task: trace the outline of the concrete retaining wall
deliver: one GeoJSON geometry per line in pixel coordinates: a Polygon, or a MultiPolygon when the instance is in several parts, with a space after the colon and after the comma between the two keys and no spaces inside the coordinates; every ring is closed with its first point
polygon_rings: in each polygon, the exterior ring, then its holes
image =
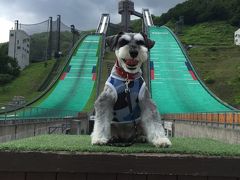
{"type": "Polygon", "coordinates": [[[170,154],[144,153],[135,154],[101,153],[85,153],[76,152],[76,153],[65,152],[0,152],[0,157],[1,161],[0,166],[0,179],[3,180],[81,180],[159,180],[239,180],[240,174],[240,157],[225,157],[190,155],[170,154]]]}
{"type": "Polygon", "coordinates": [[[205,125],[198,125],[186,122],[182,122],[176,121],[175,124],[175,136],[178,137],[189,137],[204,138],[208,138],[223,141],[221,142],[225,142],[235,144],[240,144],[240,130],[238,129],[228,129],[221,127],[213,127],[205,125]]]}
{"type": "MultiPolygon", "coordinates": [[[[12,124],[0,125],[0,143],[3,142],[19,139],[23,138],[30,137],[43,134],[48,134],[49,128],[50,127],[56,126],[60,126],[64,123],[66,123],[65,119],[60,121],[44,122],[32,122],[17,124],[12,124]]],[[[54,133],[62,133],[60,128],[54,133]]]]}

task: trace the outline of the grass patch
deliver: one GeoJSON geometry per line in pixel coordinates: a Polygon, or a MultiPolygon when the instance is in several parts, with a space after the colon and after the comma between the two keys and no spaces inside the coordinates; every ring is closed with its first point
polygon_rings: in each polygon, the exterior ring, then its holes
{"type": "Polygon", "coordinates": [[[190,43],[194,45],[199,45],[218,46],[232,46],[233,44],[233,37],[234,33],[238,28],[232,26],[224,21],[218,21],[216,22],[208,22],[197,24],[193,26],[185,26],[183,30],[183,36],[181,36],[181,39],[183,43],[190,43]]]}
{"type": "Polygon", "coordinates": [[[21,72],[20,76],[10,83],[3,86],[0,86],[0,103],[3,104],[7,103],[12,100],[13,96],[24,96],[26,100],[26,101],[30,101],[40,94],[42,92],[38,92],[37,90],[43,81],[44,81],[48,74],[51,70],[55,62],[55,60],[49,60],[47,66],[44,66],[45,62],[35,63],[30,64],[28,67],[21,72]]]}
{"type": "Polygon", "coordinates": [[[73,135],[42,135],[34,137],[18,140],[0,144],[0,151],[16,151],[14,152],[23,151],[52,151],[57,152],[57,151],[80,152],[103,152],[108,153],[112,152],[121,153],[157,153],[180,154],[190,154],[212,156],[240,156],[240,145],[235,145],[223,143],[218,141],[200,138],[172,138],[171,140],[173,144],[171,148],[157,148],[149,144],[135,144],[129,147],[123,147],[101,146],[92,146],[90,142],[90,136],[86,135],[77,136],[73,135]]]}

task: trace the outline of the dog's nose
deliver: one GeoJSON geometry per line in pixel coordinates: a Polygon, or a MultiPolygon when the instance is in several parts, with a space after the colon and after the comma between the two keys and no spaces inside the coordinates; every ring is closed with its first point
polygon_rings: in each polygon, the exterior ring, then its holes
{"type": "Polygon", "coordinates": [[[133,49],[131,50],[129,50],[130,55],[133,59],[134,58],[138,56],[138,51],[133,49]]]}

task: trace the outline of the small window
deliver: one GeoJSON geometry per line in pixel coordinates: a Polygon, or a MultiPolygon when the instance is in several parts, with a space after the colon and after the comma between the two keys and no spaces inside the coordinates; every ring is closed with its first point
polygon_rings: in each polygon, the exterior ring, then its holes
{"type": "Polygon", "coordinates": [[[15,35],[12,33],[9,35],[12,37],[15,35]]]}
{"type": "Polygon", "coordinates": [[[17,46],[17,49],[21,49],[21,46],[17,46]]]}

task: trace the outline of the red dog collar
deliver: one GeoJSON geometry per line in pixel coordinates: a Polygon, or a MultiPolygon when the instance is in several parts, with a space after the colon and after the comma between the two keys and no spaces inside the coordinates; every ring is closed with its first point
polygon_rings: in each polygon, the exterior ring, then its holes
{"type": "Polygon", "coordinates": [[[129,73],[125,71],[121,66],[120,68],[118,61],[116,61],[116,67],[115,65],[116,69],[116,73],[121,77],[125,79],[133,80],[134,79],[137,77],[138,73],[129,73]]]}

